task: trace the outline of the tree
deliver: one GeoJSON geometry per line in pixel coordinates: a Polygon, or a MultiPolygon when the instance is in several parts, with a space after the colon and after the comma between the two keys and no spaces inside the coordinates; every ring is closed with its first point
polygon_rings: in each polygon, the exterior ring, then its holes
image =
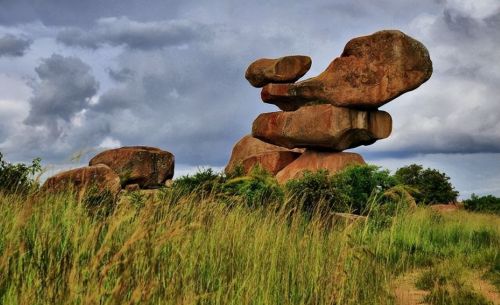
{"type": "Polygon", "coordinates": [[[0,154],[0,190],[5,192],[12,193],[16,192],[21,193],[25,193],[29,191],[33,187],[37,185],[37,183],[34,178],[36,174],[42,172],[41,163],[41,159],[37,158],[33,160],[31,165],[27,165],[22,163],[14,164],[9,163],[4,160],[1,151],[0,154]]]}
{"type": "Polygon", "coordinates": [[[434,169],[429,168],[424,169],[421,165],[413,164],[396,170],[395,176],[398,182],[415,188],[420,192],[415,194],[415,198],[418,203],[429,204],[444,203],[455,202],[457,198],[458,194],[449,180],[451,179],[446,174],[434,169]]]}

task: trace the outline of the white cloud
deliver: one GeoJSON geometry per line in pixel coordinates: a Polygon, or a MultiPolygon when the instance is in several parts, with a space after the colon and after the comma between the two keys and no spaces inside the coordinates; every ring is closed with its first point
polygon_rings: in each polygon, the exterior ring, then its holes
{"type": "Polygon", "coordinates": [[[122,146],[120,141],[111,137],[107,136],[102,141],[97,147],[99,148],[108,149],[118,148],[122,146]]]}

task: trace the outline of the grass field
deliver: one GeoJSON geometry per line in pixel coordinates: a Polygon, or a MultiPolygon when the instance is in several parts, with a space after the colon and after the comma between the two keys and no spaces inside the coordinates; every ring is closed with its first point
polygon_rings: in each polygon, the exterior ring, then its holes
{"type": "Polygon", "coordinates": [[[326,213],[306,214],[284,204],[253,208],[240,204],[229,205],[212,196],[185,195],[180,198],[145,196],[135,193],[124,197],[110,216],[93,213],[66,195],[48,197],[32,196],[0,195],[0,304],[293,304],[397,304],[393,287],[396,279],[414,270],[433,270],[420,272],[416,285],[427,291],[426,301],[430,304],[493,304],[491,300],[485,299],[467,284],[468,273],[478,276],[499,288],[500,276],[500,217],[492,215],[470,213],[463,211],[441,214],[426,208],[400,211],[396,216],[382,221],[377,215],[369,215],[368,219],[351,222],[334,221],[326,213]]]}

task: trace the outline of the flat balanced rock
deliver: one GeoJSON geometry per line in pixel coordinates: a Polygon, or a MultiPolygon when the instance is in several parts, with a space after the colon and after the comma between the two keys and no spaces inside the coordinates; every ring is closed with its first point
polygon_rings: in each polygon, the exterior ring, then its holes
{"type": "Polygon", "coordinates": [[[287,166],[275,176],[280,184],[286,183],[288,180],[302,178],[304,171],[308,171],[315,172],[319,170],[327,170],[331,174],[338,172],[350,165],[365,164],[365,162],[359,154],[342,152],[337,153],[335,152],[322,152],[306,150],[301,156],[287,166]]]}
{"type": "Polygon", "coordinates": [[[289,148],[314,148],[340,151],[362,145],[369,145],[380,139],[388,137],[392,129],[392,117],[385,111],[365,111],[332,106],[333,105],[323,105],[305,106],[295,111],[287,112],[282,111],[260,114],[253,123],[252,135],[257,138],[269,143],[289,148]]]}
{"type": "Polygon", "coordinates": [[[294,82],[300,78],[310,69],[312,61],[309,56],[295,55],[293,56],[287,56],[276,59],[268,59],[266,58],[260,59],[250,64],[246,71],[245,76],[252,86],[257,87],[262,87],[267,84],[272,83],[289,83],[294,82]]]}
{"type": "Polygon", "coordinates": [[[152,147],[140,146],[133,146],[107,150],[100,153],[90,160],[89,165],[104,164],[108,166],[118,174],[120,178],[122,186],[130,184],[138,184],[140,188],[153,188],[158,187],[164,184],[166,180],[172,178],[174,173],[174,166],[175,160],[174,155],[167,151],[152,147]]]}
{"type": "Polygon", "coordinates": [[[268,84],[263,89],[261,95],[263,101],[269,103],[276,104],[280,109],[288,111],[296,109],[303,105],[313,102],[329,103],[337,106],[361,108],[377,108],[406,92],[413,90],[429,79],[432,73],[432,63],[428,51],[422,43],[399,31],[391,30],[377,32],[371,35],[355,38],[348,42],[341,56],[337,58],[329,65],[325,71],[316,77],[292,84],[268,84]]]}
{"type": "Polygon", "coordinates": [[[255,138],[250,135],[246,135],[235,144],[232,151],[231,157],[225,169],[226,174],[232,173],[240,165],[246,174],[247,173],[258,164],[269,172],[274,174],[294,160],[301,154],[302,150],[299,149],[293,150],[267,143],[255,138]]]}
{"type": "Polygon", "coordinates": [[[42,191],[54,192],[61,192],[69,190],[75,191],[80,198],[86,191],[91,189],[95,192],[102,192],[109,191],[115,198],[121,189],[119,176],[110,168],[102,164],[78,168],[59,173],[47,179],[42,187],[42,191]]]}

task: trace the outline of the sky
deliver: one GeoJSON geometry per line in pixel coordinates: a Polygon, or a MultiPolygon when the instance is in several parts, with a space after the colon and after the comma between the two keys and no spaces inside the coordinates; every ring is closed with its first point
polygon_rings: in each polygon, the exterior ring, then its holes
{"type": "Polygon", "coordinates": [[[244,77],[245,70],[252,61],[263,57],[272,58],[294,54],[309,55],[314,63],[304,79],[321,73],[333,59],[341,54],[346,43],[352,38],[385,29],[398,29],[424,43],[428,49],[433,63],[434,72],[430,80],[418,88],[383,106],[393,116],[393,132],[391,136],[372,145],[352,150],[362,154],[366,161],[392,170],[414,163],[438,169],[447,173],[463,199],[472,193],[500,195],[500,21],[500,0],[349,0],[278,1],[274,0],[237,1],[153,0],[0,0],[0,150],[9,162],[26,162],[41,156],[44,165],[53,171],[84,164],[99,150],[130,145],[145,145],[158,147],[176,154],[176,176],[204,167],[220,169],[227,163],[233,144],[250,131],[253,120],[262,112],[278,111],[277,107],[261,102],[259,89],[251,87],[244,77]]]}

